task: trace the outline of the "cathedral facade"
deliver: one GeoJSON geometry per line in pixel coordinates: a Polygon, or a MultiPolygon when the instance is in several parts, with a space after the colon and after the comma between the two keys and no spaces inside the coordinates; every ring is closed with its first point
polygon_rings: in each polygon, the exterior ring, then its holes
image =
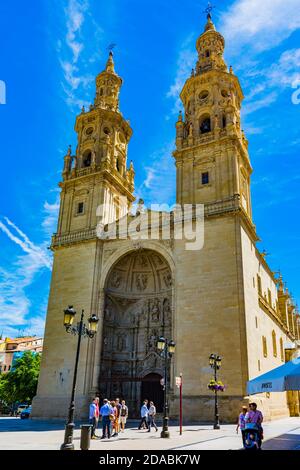
{"type": "MultiPolygon", "coordinates": [[[[119,109],[119,95],[123,80],[116,74],[112,52],[103,71],[96,79],[96,98],[89,110],[82,109],[76,120],[75,129],[78,135],[78,144],[75,156],[70,149],[64,159],[58,227],[51,244],[54,259],[41,370],[37,394],[33,403],[33,417],[66,417],[71,390],[77,341],[63,328],[63,310],[71,304],[79,312],[84,309],[86,318],[95,312],[99,319],[98,333],[93,340],[83,339],[79,363],[76,397],[76,411],[80,417],[86,417],[90,399],[95,395],[105,398],[125,398],[132,416],[137,416],[143,398],[153,399],[162,412],[163,396],[161,381],[164,374],[164,363],[156,348],[157,337],[163,336],[176,342],[176,349],[168,370],[170,385],[170,416],[176,418],[179,413],[179,392],[175,385],[175,377],[183,374],[183,399],[184,415],[187,420],[212,421],[214,414],[214,394],[206,387],[213,375],[209,365],[209,354],[216,353],[223,358],[219,376],[227,389],[220,394],[220,416],[222,421],[235,421],[241,405],[248,402],[246,384],[248,380],[280,365],[291,357],[300,341],[299,322],[292,299],[281,278],[271,271],[263,254],[255,247],[258,239],[252,217],[250,182],[252,170],[248,152],[248,142],[241,128],[240,117],[243,95],[238,78],[226,64],[223,57],[225,42],[208,15],[204,31],[197,40],[198,61],[180,94],[185,113],[180,113],[176,125],[176,148],[173,155],[176,167],[176,202],[179,206],[203,207],[204,243],[200,250],[186,250],[186,241],[175,235],[174,214],[169,214],[170,237],[160,237],[165,214],[157,212],[156,236],[141,237],[120,236],[122,220],[139,226],[139,216],[151,213],[142,204],[134,216],[130,211],[134,200],[134,166],[127,163],[127,149],[133,131],[119,109]],[[114,222],[118,222],[118,236],[112,238],[107,235],[114,222]]],[[[267,419],[299,414],[299,392],[256,395],[255,400],[267,419]]],[[[152,221],[140,231],[150,233],[152,221]]]]}

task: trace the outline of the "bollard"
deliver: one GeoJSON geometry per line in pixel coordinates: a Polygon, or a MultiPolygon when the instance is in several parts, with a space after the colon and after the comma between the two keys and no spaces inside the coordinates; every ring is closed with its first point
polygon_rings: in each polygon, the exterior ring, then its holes
{"type": "Polygon", "coordinates": [[[89,425],[81,425],[81,435],[80,446],[81,450],[89,450],[90,446],[91,434],[92,425],[88,424],[89,425]]]}

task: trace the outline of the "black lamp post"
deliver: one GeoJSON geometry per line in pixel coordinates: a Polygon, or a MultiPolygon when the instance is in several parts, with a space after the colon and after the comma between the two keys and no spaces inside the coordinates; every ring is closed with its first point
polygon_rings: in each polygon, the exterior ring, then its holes
{"type": "Polygon", "coordinates": [[[174,341],[165,339],[164,337],[160,337],[157,342],[157,349],[159,350],[161,355],[164,359],[164,407],[163,428],[161,434],[161,438],[169,438],[170,434],[168,428],[168,420],[169,422],[168,411],[169,413],[168,406],[168,363],[175,351],[175,346],[176,346],[174,341]]]}
{"type": "Polygon", "coordinates": [[[78,366],[81,342],[82,337],[94,338],[95,334],[97,333],[98,323],[99,319],[94,314],[88,319],[89,327],[88,329],[83,322],[84,314],[84,310],[82,310],[81,318],[79,323],[75,327],[73,324],[76,312],[73,308],[73,306],[69,306],[64,312],[64,325],[67,332],[74,335],[78,335],[78,339],[76,355],[74,374],[73,381],[71,399],[69,409],[68,420],[65,429],[64,443],[61,446],[61,450],[74,450],[73,437],[74,428],[75,396],[78,366]]]}
{"type": "MultiPolygon", "coordinates": [[[[210,366],[214,369],[214,379],[216,383],[217,381],[217,370],[219,370],[221,366],[221,357],[215,354],[211,354],[209,358],[209,362],[210,366]]],[[[215,416],[214,429],[220,429],[219,415],[218,402],[218,398],[217,389],[215,389],[215,416]]]]}

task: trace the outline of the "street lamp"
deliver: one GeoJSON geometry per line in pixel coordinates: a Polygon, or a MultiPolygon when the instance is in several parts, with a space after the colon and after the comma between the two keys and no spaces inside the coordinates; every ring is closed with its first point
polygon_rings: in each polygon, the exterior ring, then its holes
{"type": "Polygon", "coordinates": [[[73,306],[69,306],[64,312],[64,325],[67,332],[74,335],[78,335],[78,339],[74,372],[72,390],[71,399],[69,409],[68,420],[65,429],[64,443],[61,446],[61,450],[74,450],[73,437],[74,428],[75,396],[78,366],[81,342],[82,337],[94,338],[97,331],[99,319],[94,314],[88,319],[89,327],[88,327],[83,323],[84,313],[84,309],[82,312],[80,322],[75,326],[72,326],[77,312],[74,310],[73,306]]]}
{"type": "Polygon", "coordinates": [[[176,345],[174,341],[163,338],[165,337],[160,337],[157,342],[157,348],[161,355],[164,359],[164,407],[163,428],[161,434],[161,438],[169,438],[170,434],[168,428],[168,423],[169,419],[168,414],[168,361],[171,360],[172,355],[174,354],[176,345]]]}
{"type": "MultiPolygon", "coordinates": [[[[211,354],[209,358],[209,362],[210,366],[214,369],[214,379],[216,383],[217,381],[217,370],[219,370],[221,366],[221,361],[222,361],[221,357],[215,354],[211,354]]],[[[215,391],[215,416],[214,429],[220,429],[219,415],[218,404],[218,395],[217,393],[218,391],[216,386],[215,391]]]]}

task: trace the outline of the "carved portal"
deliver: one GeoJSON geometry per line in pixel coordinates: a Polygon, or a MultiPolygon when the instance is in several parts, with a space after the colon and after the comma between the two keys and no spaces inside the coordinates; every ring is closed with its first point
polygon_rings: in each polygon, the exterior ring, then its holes
{"type": "Polygon", "coordinates": [[[163,376],[163,362],[156,349],[156,344],[158,336],[164,336],[168,338],[172,337],[172,277],[170,269],[164,258],[160,255],[150,250],[137,250],[120,259],[113,268],[107,279],[104,313],[102,351],[99,388],[102,397],[114,398],[118,397],[126,399],[131,412],[131,416],[138,416],[141,402],[144,398],[159,400],[160,388],[162,398],[163,392],[158,380],[163,376]],[[147,385],[152,377],[157,381],[152,388],[147,385]],[[151,390],[155,390],[154,396],[141,397],[141,393],[147,393],[151,396],[151,390]]]}

